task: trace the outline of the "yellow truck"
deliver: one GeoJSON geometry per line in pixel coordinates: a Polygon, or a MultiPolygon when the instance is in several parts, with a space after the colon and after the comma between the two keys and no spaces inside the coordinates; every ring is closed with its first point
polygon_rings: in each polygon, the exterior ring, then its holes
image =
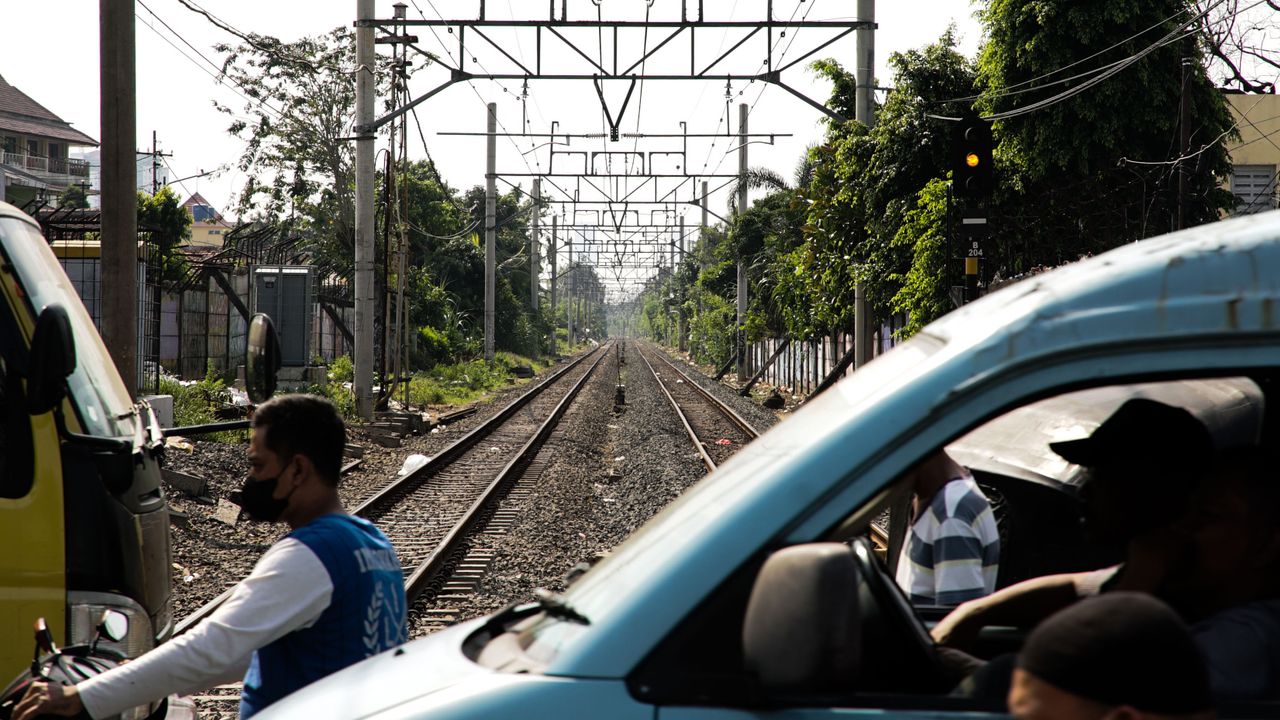
{"type": "MultiPolygon", "coordinates": [[[[128,620],[118,641],[102,641],[127,657],[136,657],[169,638],[174,626],[170,565],[169,515],[159,464],[164,437],[150,405],[131,398],[86,309],[35,222],[12,205],[0,202],[0,414],[0,632],[0,679],[16,676],[31,664],[31,628],[36,618],[45,618],[55,639],[64,646],[88,642],[106,615],[128,620]]],[[[250,328],[250,348],[273,332],[256,321],[250,328]]],[[[146,718],[161,707],[136,707],[121,717],[146,718]]],[[[249,363],[250,380],[261,379],[262,352],[249,363]]]]}

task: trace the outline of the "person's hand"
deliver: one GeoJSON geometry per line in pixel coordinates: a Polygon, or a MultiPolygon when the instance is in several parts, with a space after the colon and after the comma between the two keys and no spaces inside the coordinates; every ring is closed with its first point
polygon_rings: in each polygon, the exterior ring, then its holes
{"type": "Polygon", "coordinates": [[[933,627],[930,633],[935,642],[939,645],[962,649],[970,646],[976,639],[982,627],[973,603],[964,603],[954,609],[933,627]]]}
{"type": "Polygon", "coordinates": [[[953,648],[938,645],[936,649],[936,654],[944,673],[952,683],[958,683],[972,674],[985,665],[985,661],[953,648]]]}
{"type": "Polygon", "coordinates": [[[64,716],[73,716],[84,710],[75,685],[68,686],[34,681],[15,708],[12,720],[35,720],[38,716],[48,714],[64,716]]]}

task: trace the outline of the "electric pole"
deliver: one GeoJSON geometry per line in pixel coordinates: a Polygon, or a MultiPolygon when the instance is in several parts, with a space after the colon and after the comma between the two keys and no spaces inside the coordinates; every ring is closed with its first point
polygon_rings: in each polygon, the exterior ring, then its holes
{"type": "MultiPolygon", "coordinates": [[[[354,291],[355,316],[354,321],[355,354],[353,387],[359,416],[365,420],[373,418],[373,399],[372,395],[374,322],[376,304],[374,282],[374,132],[371,126],[374,121],[375,68],[374,27],[358,24],[356,28],[356,161],[354,291]]],[[[357,19],[365,21],[374,19],[374,0],[357,0],[357,19]]]]}
{"type": "Polygon", "coordinates": [[[551,355],[558,355],[557,336],[558,327],[557,292],[557,255],[558,215],[553,214],[549,249],[550,265],[550,304],[552,321],[551,332],[551,355]]]}
{"type": "MultiPolygon", "coordinates": [[[[677,347],[680,352],[684,352],[688,350],[688,344],[687,337],[688,333],[687,322],[684,305],[684,293],[682,289],[679,299],[678,312],[678,323],[677,323],[679,335],[677,347]]],[[[685,248],[685,224],[684,217],[682,214],[679,218],[678,230],[679,246],[679,252],[678,256],[681,266],[684,262],[685,248]]]]}
{"type": "MultiPolygon", "coordinates": [[[[856,30],[855,103],[856,120],[869,129],[874,125],[874,97],[873,93],[874,71],[874,34],[875,0],[857,0],[857,19],[865,23],[856,30]]],[[[860,277],[862,271],[859,267],[855,290],[854,368],[859,368],[873,357],[870,346],[871,328],[870,310],[866,301],[865,287],[860,277]]]]}
{"type": "Polygon", "coordinates": [[[495,346],[495,315],[496,281],[495,277],[496,247],[496,103],[487,103],[487,143],[485,214],[485,289],[484,322],[484,356],[486,361],[493,361],[495,346]]]}
{"type": "Polygon", "coordinates": [[[100,0],[100,118],[102,135],[101,256],[101,274],[113,281],[102,283],[101,327],[104,342],[130,395],[136,397],[139,377],[138,353],[137,274],[138,257],[136,167],[136,77],[134,0],[100,0]]]}
{"type": "MultiPolygon", "coordinates": [[[[735,347],[736,357],[736,374],[739,382],[745,382],[748,378],[746,359],[746,346],[745,325],[748,303],[747,275],[745,258],[739,257],[737,262],[736,315],[737,322],[735,347]]],[[[738,210],[739,216],[747,211],[748,195],[747,179],[748,165],[747,143],[748,125],[748,107],[746,103],[739,103],[739,167],[738,210]]]]}
{"type": "Polygon", "coordinates": [[[533,211],[531,220],[530,241],[530,290],[531,308],[536,318],[539,308],[540,240],[539,234],[541,209],[541,178],[533,179],[533,211]]]}
{"type": "Polygon", "coordinates": [[[150,152],[151,158],[151,172],[152,184],[151,194],[154,196],[158,191],[158,171],[161,166],[160,157],[171,157],[173,153],[165,153],[158,151],[157,134],[153,129],[152,138],[152,147],[150,152]]]}

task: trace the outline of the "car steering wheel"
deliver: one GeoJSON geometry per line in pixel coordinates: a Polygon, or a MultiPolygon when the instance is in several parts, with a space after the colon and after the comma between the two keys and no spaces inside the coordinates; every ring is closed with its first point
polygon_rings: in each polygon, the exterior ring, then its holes
{"type": "Polygon", "coordinates": [[[871,549],[865,538],[858,537],[850,545],[866,591],[874,602],[892,640],[903,644],[895,649],[903,667],[897,669],[910,677],[913,689],[926,692],[941,692],[950,689],[934,641],[908,601],[871,549]]]}

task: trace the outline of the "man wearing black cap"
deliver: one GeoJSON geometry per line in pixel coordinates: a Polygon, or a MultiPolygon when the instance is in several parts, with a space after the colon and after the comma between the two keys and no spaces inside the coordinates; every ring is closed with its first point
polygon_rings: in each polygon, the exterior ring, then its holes
{"type": "Polygon", "coordinates": [[[1171,609],[1148,594],[1116,592],[1083,601],[1049,618],[1032,632],[1018,657],[1008,698],[1009,711],[1020,720],[1210,720],[1214,715],[1204,663],[1185,625],[1171,609]]]}
{"type": "Polygon", "coordinates": [[[1185,515],[1195,484],[1213,455],[1213,441],[1206,427],[1187,410],[1144,398],[1128,400],[1087,438],[1054,443],[1049,447],[1071,462],[1087,467],[1090,475],[1081,492],[1085,503],[1086,530],[1092,541],[1124,556],[1124,564],[1101,570],[1039,577],[1012,585],[989,596],[962,604],[932,629],[936,642],[964,650],[988,624],[1032,627],[1041,620],[1080,599],[1113,590],[1157,592],[1182,544],[1171,539],[1174,524],[1185,515]]]}

